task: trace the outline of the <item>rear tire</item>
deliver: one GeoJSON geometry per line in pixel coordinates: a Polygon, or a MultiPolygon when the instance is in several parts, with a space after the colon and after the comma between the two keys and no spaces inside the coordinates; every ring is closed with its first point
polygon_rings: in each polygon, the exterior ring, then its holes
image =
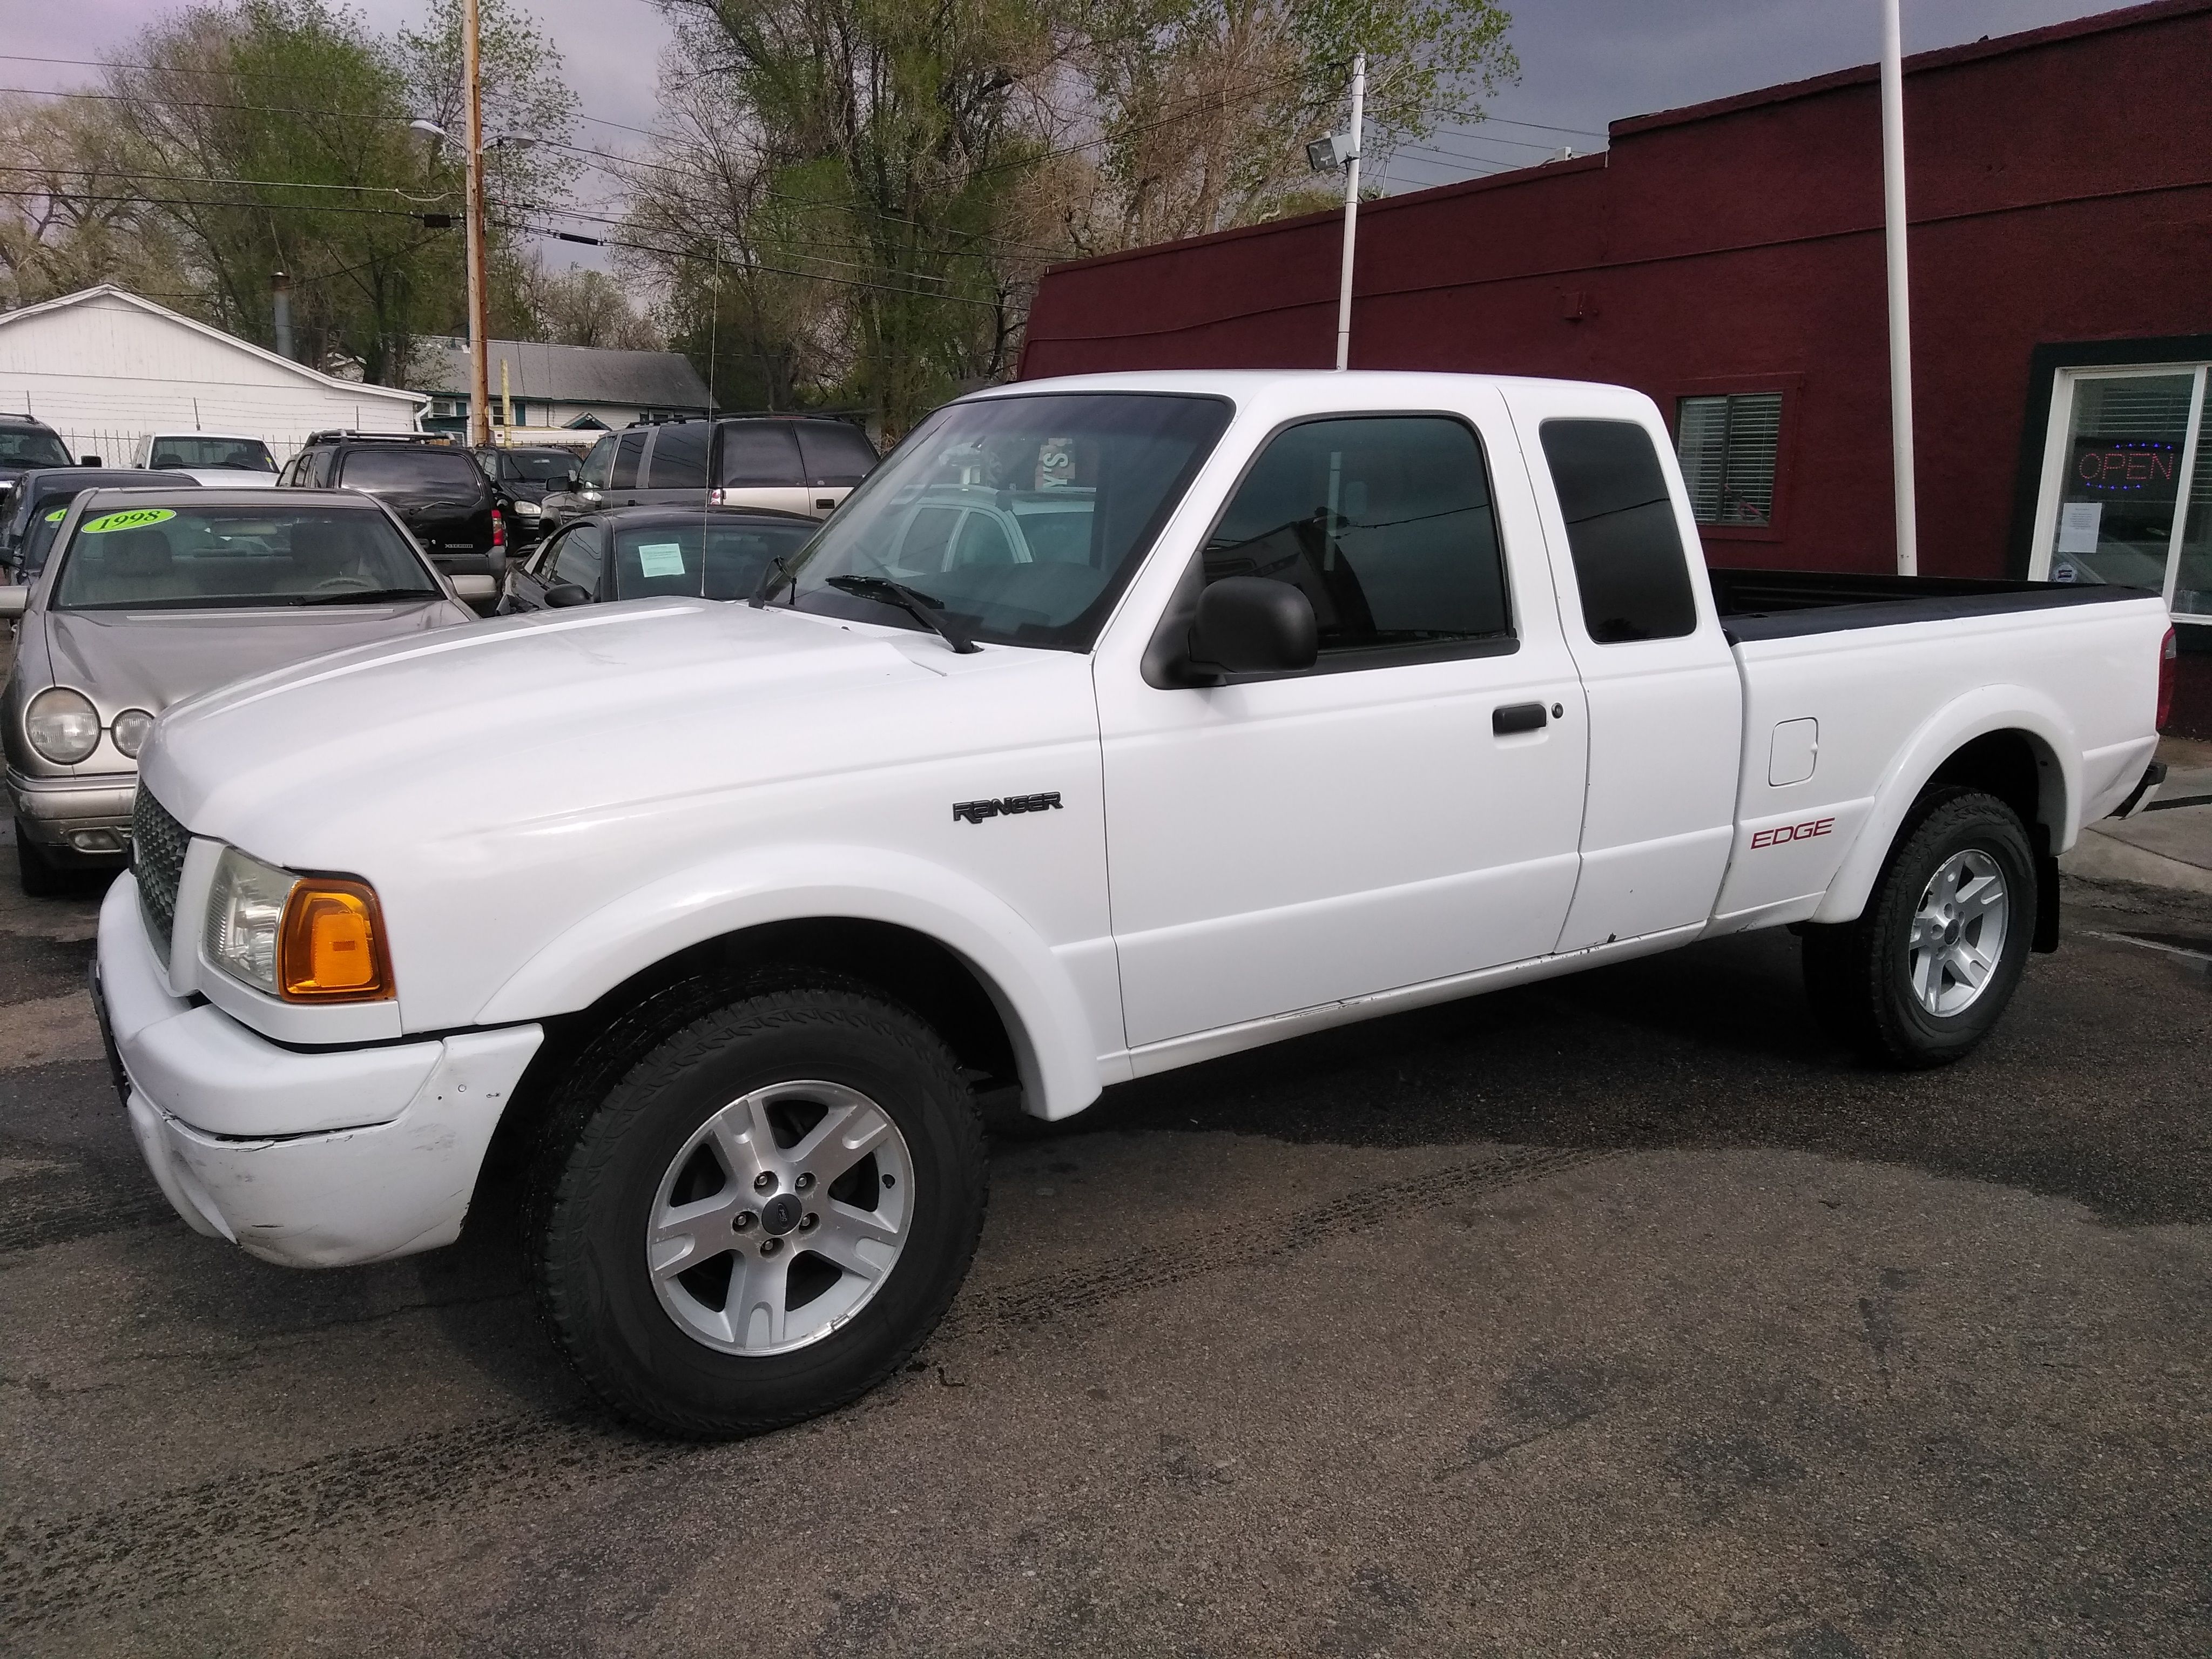
{"type": "Polygon", "coordinates": [[[875,1386],[908,1358],[943,1317],[970,1263],[984,1218],[988,1171],[978,1113],[952,1056],[933,1031],[904,1010],[856,990],[801,988],[748,996],[696,1019],[653,1047],[599,1101],[577,1101],[563,1112],[540,1159],[532,1208],[541,1308],[563,1351],[586,1381],[613,1409],[647,1427],[681,1437],[718,1439],[767,1431],[837,1407],[875,1386]]]}
{"type": "Polygon", "coordinates": [[[1998,1021],[2019,982],[2035,931],[2038,893],[2034,858],[2027,832],[2012,807],[1983,791],[1950,787],[1925,796],[1901,833],[1860,917],[1852,922],[1805,929],[1802,966],[1814,1014],[1832,1034],[1875,1063],[1906,1070],[1952,1064],[1978,1045],[1998,1021]]]}
{"type": "Polygon", "coordinates": [[[21,890],[25,895],[35,897],[58,896],[70,890],[68,874],[48,858],[40,846],[29,838],[25,823],[19,817],[15,823],[21,890]]]}

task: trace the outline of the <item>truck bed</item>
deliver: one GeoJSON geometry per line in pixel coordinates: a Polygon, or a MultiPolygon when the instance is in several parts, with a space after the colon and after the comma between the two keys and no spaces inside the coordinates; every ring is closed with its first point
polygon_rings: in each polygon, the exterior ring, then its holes
{"type": "Polygon", "coordinates": [[[2157,596],[2128,586],[1969,578],[1714,568],[1709,571],[1717,609],[1732,642],[2135,599],[2157,596]]]}

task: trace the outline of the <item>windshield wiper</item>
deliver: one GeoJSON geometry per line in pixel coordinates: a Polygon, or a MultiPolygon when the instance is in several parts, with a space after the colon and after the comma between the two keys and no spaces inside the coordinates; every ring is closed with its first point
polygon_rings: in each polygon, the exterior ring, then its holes
{"type": "Polygon", "coordinates": [[[775,579],[780,577],[786,582],[792,580],[791,572],[781,556],[770,555],[769,564],[763,570],[748,602],[750,608],[758,609],[763,608],[774,588],[775,579]]]}
{"type": "Polygon", "coordinates": [[[879,576],[848,574],[826,577],[826,584],[842,592],[902,608],[945,639],[957,653],[974,653],[981,648],[950,619],[941,615],[944,603],[896,580],[879,576]]]}
{"type": "Polygon", "coordinates": [[[299,605],[318,605],[363,603],[383,603],[400,599],[431,599],[440,596],[431,591],[416,588],[382,588],[348,591],[321,595],[311,594],[294,596],[290,602],[299,605]]]}

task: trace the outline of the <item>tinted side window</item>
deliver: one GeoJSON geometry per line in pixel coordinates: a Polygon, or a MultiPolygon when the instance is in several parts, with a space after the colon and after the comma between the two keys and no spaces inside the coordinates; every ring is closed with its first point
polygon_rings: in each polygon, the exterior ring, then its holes
{"type": "Polygon", "coordinates": [[[816,422],[798,426],[795,430],[809,485],[816,487],[847,487],[858,485],[876,464],[878,457],[863,433],[841,422],[816,422]]]}
{"type": "Polygon", "coordinates": [[[1296,585],[1314,605],[1322,654],[1509,635],[1510,617],[1498,538],[1480,441],[1467,424],[1447,416],[1384,416],[1316,421],[1291,428],[1272,441],[1245,477],[1203,551],[1206,581],[1235,575],[1268,577],[1296,585]]]}
{"type": "Polygon", "coordinates": [[[603,563],[603,532],[598,526],[584,526],[573,530],[562,543],[556,556],[551,578],[556,582],[571,582],[596,595],[603,563]]]}
{"type": "Polygon", "coordinates": [[[686,422],[658,427],[647,471],[646,486],[655,489],[706,489],[708,445],[711,427],[707,422],[686,422]]]}
{"type": "Polygon", "coordinates": [[[581,483],[585,488],[603,489],[608,487],[611,467],[617,441],[613,434],[597,440],[580,470],[581,483]]]}
{"type": "Polygon", "coordinates": [[[609,487],[617,489],[636,488],[640,459],[648,434],[647,431],[641,429],[621,434],[617,443],[611,469],[609,487]]]}
{"type": "Polygon", "coordinates": [[[719,484],[726,487],[792,487],[804,483],[797,447],[791,427],[786,423],[731,423],[721,428],[719,484]]]}
{"type": "Polygon", "coordinates": [[[1558,420],[1543,422],[1540,436],[1564,519],[1587,632],[1593,641],[1609,643],[1680,637],[1693,633],[1698,623],[1695,602],[1672,499],[1652,440],[1642,426],[1619,421],[1558,420]]]}

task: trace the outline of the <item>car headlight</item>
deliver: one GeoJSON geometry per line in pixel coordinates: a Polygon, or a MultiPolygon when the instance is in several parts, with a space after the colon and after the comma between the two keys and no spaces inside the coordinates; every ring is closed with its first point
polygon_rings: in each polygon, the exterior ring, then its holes
{"type": "Polygon", "coordinates": [[[374,890],[365,884],[337,878],[298,876],[227,847],[217,861],[204,934],[207,958],[228,975],[266,993],[295,1002],[386,1000],[395,995],[380,908],[374,890]]]}
{"type": "Polygon", "coordinates": [[[136,708],[126,710],[116,716],[111,726],[111,733],[117,748],[127,757],[136,759],[154,726],[155,716],[146,711],[136,708]]]}
{"type": "Polygon", "coordinates": [[[74,765],[91,755],[99,744],[101,725],[96,708],[83,694],[68,687],[52,687],[33,697],[25,715],[26,733],[31,744],[41,757],[56,764],[74,765]]]}

